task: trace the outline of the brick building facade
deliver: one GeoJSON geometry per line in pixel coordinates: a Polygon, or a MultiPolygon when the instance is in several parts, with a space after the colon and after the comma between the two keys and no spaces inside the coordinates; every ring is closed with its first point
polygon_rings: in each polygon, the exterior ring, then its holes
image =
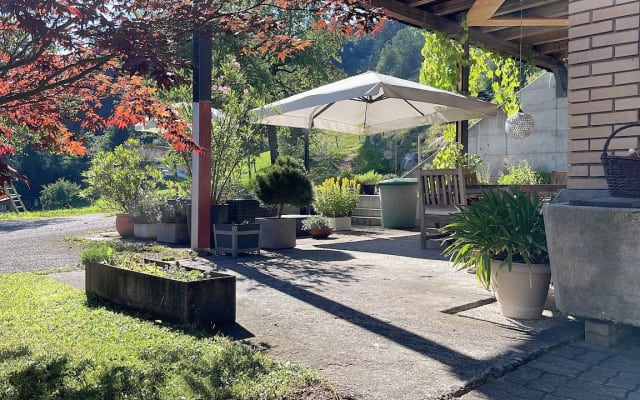
{"type": "MultiPolygon", "coordinates": [[[[568,188],[583,189],[605,189],[606,183],[600,159],[606,138],[617,128],[625,124],[640,121],[640,0],[569,0],[568,110],[569,117],[568,150],[568,188]]],[[[639,148],[640,129],[634,130],[623,131],[624,136],[613,140],[610,146],[617,154],[625,154],[630,147],[639,148]]]]}

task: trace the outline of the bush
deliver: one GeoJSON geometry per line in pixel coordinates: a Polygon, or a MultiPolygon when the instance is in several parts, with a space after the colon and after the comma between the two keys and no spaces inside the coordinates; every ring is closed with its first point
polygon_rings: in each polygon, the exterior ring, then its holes
{"type": "Polygon", "coordinates": [[[311,182],[308,177],[301,161],[288,156],[282,156],[277,159],[276,163],[264,169],[260,174],[256,176],[256,195],[265,205],[278,205],[277,216],[281,217],[284,204],[290,204],[301,207],[311,204],[313,197],[313,192],[311,182]]]}
{"type": "Polygon", "coordinates": [[[382,174],[378,173],[374,170],[371,170],[361,174],[357,174],[354,179],[361,185],[375,185],[382,180],[383,176],[382,174]]]}
{"type": "Polygon", "coordinates": [[[330,217],[341,217],[350,216],[356,208],[359,197],[360,185],[353,179],[344,178],[341,180],[338,178],[331,178],[324,181],[322,184],[315,187],[315,199],[313,205],[315,210],[325,216],[330,217]]]}
{"type": "Polygon", "coordinates": [[[79,185],[73,182],[68,181],[64,178],[60,178],[55,182],[45,186],[41,192],[40,200],[42,204],[43,209],[48,210],[52,210],[73,207],[81,207],[87,204],[79,196],[81,190],[79,185]]]}
{"type": "Polygon", "coordinates": [[[521,160],[517,166],[511,165],[509,161],[505,160],[506,173],[500,171],[500,176],[498,179],[498,184],[505,185],[524,185],[531,184],[529,185],[549,183],[550,179],[550,174],[536,171],[530,166],[526,160],[521,160]]]}
{"type": "Polygon", "coordinates": [[[161,172],[146,163],[145,155],[140,151],[140,142],[130,139],[123,144],[118,146],[111,152],[100,152],[96,154],[91,163],[91,167],[83,173],[86,183],[90,186],[82,192],[85,197],[101,197],[111,207],[125,213],[129,213],[131,208],[136,204],[147,194],[156,191],[161,180],[161,172]]]}

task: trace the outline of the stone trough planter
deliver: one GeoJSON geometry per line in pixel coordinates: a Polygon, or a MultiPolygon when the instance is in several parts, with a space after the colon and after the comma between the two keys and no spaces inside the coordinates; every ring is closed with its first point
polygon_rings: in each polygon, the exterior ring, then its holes
{"type": "Polygon", "coordinates": [[[105,299],[113,303],[151,314],[156,318],[183,324],[197,324],[206,329],[212,329],[214,324],[231,323],[235,321],[236,310],[235,301],[235,276],[215,272],[211,278],[193,281],[182,281],[143,273],[100,263],[87,263],[85,277],[86,293],[105,299]]]}

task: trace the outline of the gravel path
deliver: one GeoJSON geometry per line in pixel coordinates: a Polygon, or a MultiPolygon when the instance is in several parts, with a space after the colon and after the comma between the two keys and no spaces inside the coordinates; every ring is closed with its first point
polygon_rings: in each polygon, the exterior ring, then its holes
{"type": "Polygon", "coordinates": [[[64,237],[73,237],[114,227],[115,217],[104,214],[92,214],[82,216],[51,218],[31,220],[0,221],[0,237],[5,256],[0,259],[0,273],[43,270],[77,265],[79,261],[80,246],[72,241],[67,241],[64,237]]]}

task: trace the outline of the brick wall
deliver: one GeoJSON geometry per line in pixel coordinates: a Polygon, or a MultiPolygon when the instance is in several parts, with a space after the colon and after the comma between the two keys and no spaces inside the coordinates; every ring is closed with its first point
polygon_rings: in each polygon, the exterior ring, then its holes
{"type": "MultiPolygon", "coordinates": [[[[640,0],[569,0],[569,40],[568,91],[569,137],[568,152],[569,176],[568,187],[578,189],[607,188],[600,160],[605,140],[615,129],[627,123],[640,121],[640,97],[640,0]]],[[[626,130],[623,137],[617,137],[608,148],[622,155],[631,147],[639,147],[640,130],[626,130]]]]}

